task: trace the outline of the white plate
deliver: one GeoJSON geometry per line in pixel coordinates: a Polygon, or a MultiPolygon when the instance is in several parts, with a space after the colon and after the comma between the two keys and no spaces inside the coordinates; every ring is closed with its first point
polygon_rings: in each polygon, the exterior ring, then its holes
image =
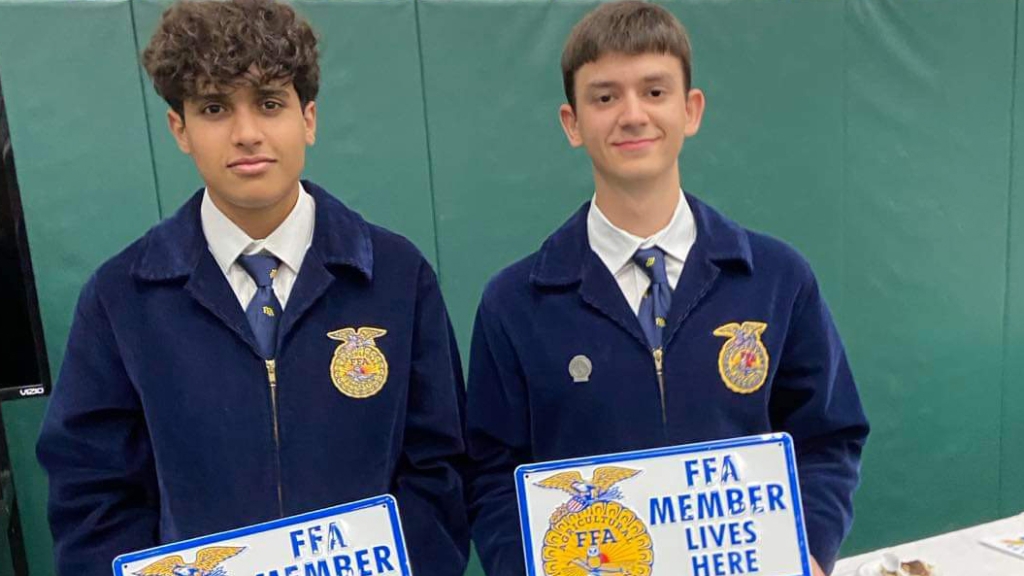
{"type": "MultiPolygon", "coordinates": [[[[860,566],[856,572],[856,576],[883,576],[882,563],[879,559],[875,561],[870,561],[860,566]]],[[[938,568],[933,566],[931,572],[932,576],[942,576],[942,572],[938,568]]],[[[901,570],[898,576],[909,576],[906,571],[901,570]]]]}
{"type": "Polygon", "coordinates": [[[857,571],[856,576],[882,576],[882,565],[880,561],[871,561],[861,565],[857,571]]]}

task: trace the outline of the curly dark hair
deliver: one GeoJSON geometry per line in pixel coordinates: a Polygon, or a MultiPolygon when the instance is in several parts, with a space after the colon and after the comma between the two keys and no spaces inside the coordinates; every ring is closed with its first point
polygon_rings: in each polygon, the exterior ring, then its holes
{"type": "Polygon", "coordinates": [[[211,87],[225,89],[246,81],[258,87],[274,81],[291,81],[303,106],[316,99],[319,87],[319,73],[317,39],[310,25],[287,4],[273,0],[179,0],[164,12],[158,27],[142,55],[142,60],[158,94],[182,117],[184,101],[211,87]]]}

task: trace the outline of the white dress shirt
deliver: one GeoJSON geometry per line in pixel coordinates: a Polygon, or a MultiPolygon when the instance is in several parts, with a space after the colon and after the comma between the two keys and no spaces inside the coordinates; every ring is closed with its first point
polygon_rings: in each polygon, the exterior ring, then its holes
{"type": "Polygon", "coordinates": [[[285,220],[265,239],[255,240],[251,238],[216,207],[210,198],[208,191],[204,192],[201,208],[201,224],[210,251],[229,283],[243,309],[247,307],[257,288],[256,283],[237,260],[240,255],[250,255],[262,252],[272,254],[282,262],[272,284],[275,294],[283,309],[287,306],[287,301],[306,253],[312,242],[315,217],[315,200],[302,188],[301,184],[297,202],[285,220]]]}
{"type": "Polygon", "coordinates": [[[641,238],[617,227],[609,221],[596,204],[596,197],[591,203],[587,219],[587,232],[590,246],[612,274],[634,313],[638,313],[641,300],[651,283],[650,277],[631,259],[638,249],[656,246],[665,252],[666,271],[670,286],[674,290],[677,284],[687,257],[695,242],[697,233],[695,220],[684,195],[680,189],[680,198],[673,216],[667,226],[648,238],[641,238]]]}

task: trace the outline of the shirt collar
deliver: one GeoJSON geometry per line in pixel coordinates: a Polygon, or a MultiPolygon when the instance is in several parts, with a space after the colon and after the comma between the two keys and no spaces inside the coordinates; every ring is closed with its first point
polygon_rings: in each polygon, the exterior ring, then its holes
{"type": "Polygon", "coordinates": [[[636,251],[640,248],[659,247],[669,256],[681,261],[685,260],[696,239],[696,227],[693,214],[681,189],[679,201],[669,223],[661,230],[647,238],[638,237],[612,224],[601,211],[594,200],[591,201],[587,219],[587,231],[590,247],[614,275],[630,262],[636,251]]]}
{"type": "MultiPolygon", "coordinates": [[[[132,263],[131,275],[141,281],[160,282],[192,276],[206,253],[213,259],[202,225],[200,212],[204,190],[200,189],[172,215],[149,230],[139,242],[140,251],[132,263]]],[[[374,257],[371,227],[358,213],[350,209],[334,196],[310,181],[304,180],[301,184],[314,202],[315,228],[307,256],[312,255],[323,265],[349,267],[359,272],[366,281],[372,281],[374,257]]],[[[586,204],[579,212],[579,250],[586,248],[584,220],[586,204]]]]}
{"type": "Polygon", "coordinates": [[[227,274],[230,267],[240,255],[266,251],[273,255],[297,274],[312,240],[315,216],[315,207],[313,199],[305,190],[300,182],[299,196],[294,207],[286,218],[265,240],[254,240],[219,210],[209,197],[208,191],[204,191],[200,211],[202,228],[210,251],[223,273],[227,274]]]}
{"type": "MultiPolygon", "coordinates": [[[[541,287],[563,287],[581,282],[592,257],[595,264],[604,265],[589,246],[587,230],[587,220],[591,202],[583,204],[566,222],[547,238],[534,257],[529,276],[531,284],[541,287]]],[[[747,231],[695,197],[684,193],[695,222],[696,238],[691,253],[687,255],[687,260],[708,260],[718,267],[740,269],[749,274],[754,272],[753,256],[747,231]]]]}

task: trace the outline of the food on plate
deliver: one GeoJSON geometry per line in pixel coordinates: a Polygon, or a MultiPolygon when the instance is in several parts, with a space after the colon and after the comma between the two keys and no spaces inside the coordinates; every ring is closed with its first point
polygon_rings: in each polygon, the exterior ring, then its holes
{"type": "Polygon", "coordinates": [[[933,572],[932,569],[933,567],[919,560],[915,560],[913,561],[900,563],[902,568],[909,576],[932,576],[933,572]]]}
{"type": "Polygon", "coordinates": [[[933,566],[919,560],[915,560],[907,562],[901,562],[899,571],[889,571],[882,567],[878,569],[883,576],[937,576],[933,566]]]}

